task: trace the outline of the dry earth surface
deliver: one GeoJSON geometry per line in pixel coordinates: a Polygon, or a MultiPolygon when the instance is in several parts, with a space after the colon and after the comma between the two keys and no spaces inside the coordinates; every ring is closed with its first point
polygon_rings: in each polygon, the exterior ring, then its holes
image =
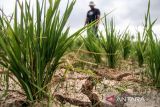
{"type": "MultiPolygon", "coordinates": [[[[131,62],[122,61],[123,65],[122,65],[116,69],[110,69],[106,67],[102,66],[95,67],[89,66],[82,68],[84,70],[92,70],[96,75],[97,76],[94,75],[83,73],[79,71],[76,71],[76,69],[69,70],[64,76],[66,69],[62,67],[59,68],[54,76],[52,81],[49,87],[51,90],[51,95],[55,96],[59,96],[57,97],[53,97],[51,101],[44,100],[44,101],[34,103],[34,104],[30,102],[26,102],[26,98],[23,91],[21,89],[10,77],[9,82],[9,86],[8,91],[4,96],[5,90],[5,86],[6,86],[2,69],[0,72],[0,107],[24,107],[29,105],[35,107],[46,107],[44,106],[49,105],[52,107],[75,107],[76,103],[86,102],[91,102],[91,99],[86,95],[82,92],[84,89],[83,85],[87,83],[86,82],[89,77],[92,77],[92,83],[95,83],[91,89],[90,91],[103,103],[111,107],[160,107],[160,90],[159,90],[155,88],[150,85],[150,81],[144,76],[143,72],[145,72],[146,71],[142,68],[137,67],[139,66],[131,66],[134,64],[131,62]],[[114,98],[131,98],[127,100],[129,101],[119,101],[117,100],[113,103],[111,103],[113,99],[107,100],[110,96],[114,96],[114,98]],[[123,97],[124,92],[127,96],[123,97]],[[72,105],[69,103],[73,103],[72,105]]],[[[10,74],[13,79],[15,77],[11,74],[10,74]]]]}

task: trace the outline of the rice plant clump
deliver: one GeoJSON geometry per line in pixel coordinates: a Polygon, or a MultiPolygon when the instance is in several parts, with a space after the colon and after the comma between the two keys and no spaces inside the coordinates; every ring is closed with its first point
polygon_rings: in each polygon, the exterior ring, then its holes
{"type": "Polygon", "coordinates": [[[108,62],[107,62],[109,67],[111,68],[115,68],[116,67],[118,55],[120,46],[120,34],[119,36],[117,32],[116,32],[113,19],[109,22],[111,23],[108,23],[106,17],[105,20],[104,24],[105,30],[105,36],[103,36],[102,32],[101,35],[102,39],[101,40],[101,44],[106,53],[106,55],[108,62]]]}
{"type": "Polygon", "coordinates": [[[152,80],[153,78],[153,82],[156,87],[160,87],[160,63],[159,65],[160,61],[160,40],[158,40],[157,36],[153,31],[153,29],[152,31],[154,25],[156,21],[157,20],[152,21],[151,19],[150,10],[150,0],[149,1],[148,6],[148,10],[146,15],[145,16],[145,23],[146,31],[145,29],[146,33],[146,38],[148,38],[147,53],[147,61],[149,70],[147,71],[149,71],[148,73],[150,76],[152,80]]]}
{"type": "Polygon", "coordinates": [[[148,57],[149,73],[150,77],[153,79],[154,84],[158,87],[160,87],[160,63],[159,65],[160,59],[160,41],[158,40],[154,40],[150,38],[149,43],[148,57]]]}
{"type": "Polygon", "coordinates": [[[86,48],[90,53],[91,51],[92,56],[94,57],[95,61],[97,64],[101,63],[102,58],[101,60],[101,54],[100,54],[102,50],[101,47],[100,42],[98,37],[96,37],[96,36],[93,32],[89,31],[88,30],[88,34],[86,38],[84,38],[84,43],[86,48]]]}
{"type": "Polygon", "coordinates": [[[147,39],[144,34],[142,37],[139,31],[138,34],[138,39],[134,44],[135,49],[134,47],[135,51],[135,55],[136,55],[139,66],[140,67],[142,67],[144,63],[145,59],[145,56],[147,44],[147,39]]]}
{"type": "Polygon", "coordinates": [[[121,41],[122,45],[122,51],[123,59],[126,60],[128,58],[131,51],[131,47],[132,49],[131,44],[131,38],[129,32],[128,32],[124,34],[124,36],[121,41]]]}
{"type": "Polygon", "coordinates": [[[11,24],[8,18],[4,16],[0,18],[0,47],[3,52],[0,56],[1,60],[0,59],[0,64],[12,72],[19,82],[27,97],[27,99],[33,101],[38,99],[39,100],[49,96],[47,87],[51,80],[53,75],[61,62],[61,59],[66,51],[73,41],[83,29],[83,28],[73,34],[69,36],[69,27],[66,27],[66,24],[75,3],[75,0],[67,4],[67,6],[64,13],[61,18],[59,7],[61,0],[55,0],[54,3],[50,0],[49,3],[49,8],[46,8],[46,0],[44,0],[41,5],[38,0],[36,0],[36,11],[32,10],[31,11],[32,7],[25,0],[25,3],[20,3],[20,1],[16,1],[13,24],[11,24]],[[18,15],[18,6],[20,9],[20,15],[18,15]]]}

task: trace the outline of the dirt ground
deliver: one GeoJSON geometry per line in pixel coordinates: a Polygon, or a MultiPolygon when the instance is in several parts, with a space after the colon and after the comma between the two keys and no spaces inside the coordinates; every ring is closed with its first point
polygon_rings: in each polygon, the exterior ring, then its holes
{"type": "MultiPolygon", "coordinates": [[[[57,98],[62,98],[63,96],[64,104],[60,103],[62,99],[52,99],[50,102],[48,101],[37,102],[31,105],[34,107],[46,107],[44,106],[49,105],[52,107],[77,107],[73,104],[70,104],[71,102],[74,103],[72,99],[73,99],[79,102],[90,102],[91,100],[89,97],[82,92],[83,85],[86,83],[87,78],[92,77],[95,84],[92,90],[91,91],[102,103],[106,104],[111,107],[160,107],[160,90],[159,90],[155,88],[151,85],[151,81],[146,78],[144,68],[139,68],[135,63],[133,67],[134,62],[126,61],[122,61],[120,66],[115,69],[110,69],[107,67],[102,65],[100,66],[92,66],[76,67],[81,63],[74,64],[73,66],[77,68],[79,69],[77,69],[67,70],[68,71],[65,76],[66,68],[62,67],[59,68],[53,78],[53,80],[50,86],[49,86],[51,90],[52,95],[55,95],[62,96],[57,98]],[[94,72],[95,75],[89,72],[90,71],[94,72]]],[[[0,74],[1,75],[0,80],[1,80],[0,85],[0,107],[27,107],[30,103],[31,102],[26,102],[26,98],[24,93],[21,89],[14,81],[10,79],[8,92],[5,95],[5,85],[3,81],[4,81],[2,74],[0,74]]]]}

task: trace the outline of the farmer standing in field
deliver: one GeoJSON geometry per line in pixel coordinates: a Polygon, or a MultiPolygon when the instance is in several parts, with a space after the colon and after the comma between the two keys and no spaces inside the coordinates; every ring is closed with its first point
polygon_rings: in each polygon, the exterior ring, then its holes
{"type": "Polygon", "coordinates": [[[96,22],[95,25],[92,26],[90,30],[98,37],[98,34],[97,34],[99,22],[100,16],[100,10],[96,8],[95,9],[95,4],[92,0],[89,4],[89,5],[91,9],[91,11],[90,9],[87,13],[87,19],[86,17],[85,25],[92,23],[92,22],[97,20],[97,24],[96,22]]]}

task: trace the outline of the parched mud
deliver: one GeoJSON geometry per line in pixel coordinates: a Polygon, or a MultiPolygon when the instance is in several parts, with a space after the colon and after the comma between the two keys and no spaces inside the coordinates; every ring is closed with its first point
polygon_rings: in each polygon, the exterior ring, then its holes
{"type": "MultiPolygon", "coordinates": [[[[79,72],[75,70],[68,72],[65,76],[64,74],[65,70],[64,68],[60,68],[56,73],[53,78],[52,83],[49,87],[51,89],[51,93],[53,97],[51,101],[31,102],[26,101],[26,98],[24,93],[20,88],[14,81],[10,80],[10,85],[7,93],[5,96],[1,97],[3,94],[5,89],[5,85],[4,84],[0,84],[0,107],[44,107],[49,104],[50,106],[51,107],[59,107],[63,105],[65,107],[75,107],[79,106],[84,107],[91,107],[95,104],[95,107],[147,107],[160,107],[160,90],[154,88],[150,85],[150,81],[144,76],[142,75],[143,69],[139,69],[138,67],[127,65],[123,66],[123,67],[115,69],[109,69],[106,67],[91,67],[93,68],[88,67],[88,69],[92,70],[96,75],[92,75],[79,72]]],[[[3,80],[2,77],[1,80],[3,80]]]]}

